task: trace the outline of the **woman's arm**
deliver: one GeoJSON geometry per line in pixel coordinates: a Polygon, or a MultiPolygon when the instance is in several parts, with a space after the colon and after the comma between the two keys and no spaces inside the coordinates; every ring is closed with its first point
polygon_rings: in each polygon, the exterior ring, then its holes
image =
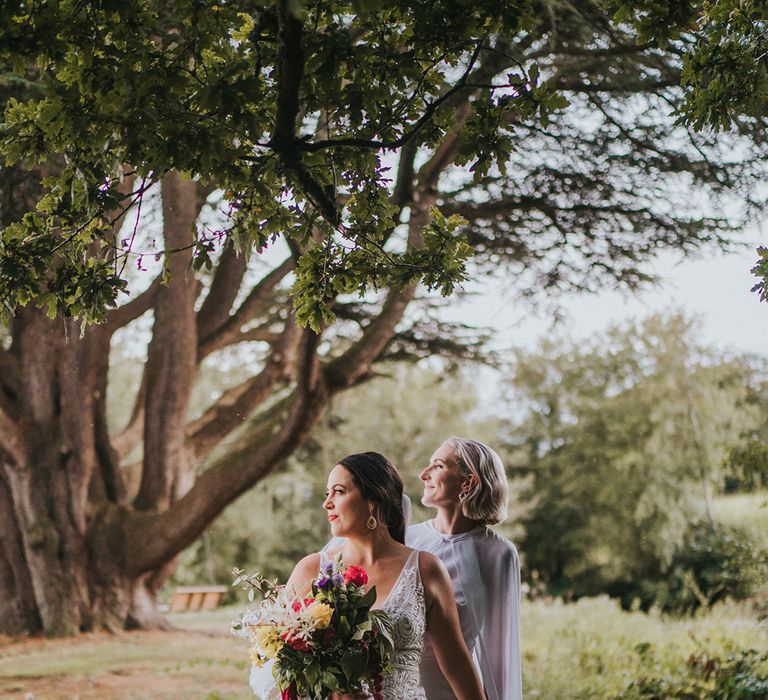
{"type": "Polygon", "coordinates": [[[458,700],[485,700],[485,695],[481,681],[462,636],[453,588],[446,568],[438,558],[425,552],[420,552],[419,561],[427,608],[427,628],[440,668],[458,700]]]}

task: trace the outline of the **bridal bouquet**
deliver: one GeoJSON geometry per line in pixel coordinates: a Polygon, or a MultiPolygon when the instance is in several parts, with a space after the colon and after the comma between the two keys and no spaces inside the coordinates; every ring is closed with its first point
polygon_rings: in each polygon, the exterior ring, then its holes
{"type": "Polygon", "coordinates": [[[234,633],[250,639],[252,664],[258,666],[273,660],[272,673],[284,700],[297,700],[304,697],[320,700],[335,691],[353,693],[363,690],[380,699],[383,675],[388,669],[393,646],[391,621],[384,611],[370,609],[376,598],[375,586],[366,591],[367,574],[362,567],[344,566],[339,558],[323,566],[311,587],[311,594],[302,600],[291,599],[284,589],[258,575],[248,575],[236,568],[234,585],[242,584],[249,592],[252,601],[257,590],[265,597],[259,608],[247,611],[233,625],[234,633]]]}

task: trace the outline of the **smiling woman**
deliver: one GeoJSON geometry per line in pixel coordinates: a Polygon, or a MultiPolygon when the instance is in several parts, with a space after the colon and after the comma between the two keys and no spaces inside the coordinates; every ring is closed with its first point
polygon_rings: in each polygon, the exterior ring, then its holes
{"type": "MultiPolygon", "coordinates": [[[[423,504],[438,509],[434,519],[408,528],[407,541],[410,546],[433,553],[440,558],[450,574],[458,607],[462,634],[478,665],[488,700],[522,700],[519,630],[520,581],[519,561],[515,546],[488,527],[505,519],[507,514],[507,482],[503,464],[495,451],[480,442],[459,438],[449,438],[436,450],[420,477],[424,485],[423,504]]],[[[420,668],[422,680],[429,700],[450,700],[453,696],[437,667],[436,660],[428,640],[420,668]]]]}
{"type": "MultiPolygon", "coordinates": [[[[405,541],[405,519],[402,500],[403,488],[402,480],[396,469],[382,457],[381,469],[370,469],[370,456],[377,453],[367,453],[360,455],[351,455],[341,460],[330,473],[323,507],[327,509],[333,536],[344,536],[344,523],[334,524],[347,507],[359,507],[367,530],[374,531],[380,522],[385,523],[391,537],[403,545],[405,541]],[[359,496],[357,501],[349,499],[350,494],[359,496]],[[360,495],[365,497],[365,502],[361,503],[360,495]]],[[[357,520],[351,520],[346,525],[359,526],[357,520]]]]}

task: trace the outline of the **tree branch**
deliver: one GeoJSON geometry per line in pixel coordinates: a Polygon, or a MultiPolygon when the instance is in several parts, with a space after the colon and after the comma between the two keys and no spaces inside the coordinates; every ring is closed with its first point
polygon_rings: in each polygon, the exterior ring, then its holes
{"type": "Polygon", "coordinates": [[[155,318],[146,367],[147,388],[145,406],[144,433],[144,465],[141,484],[135,503],[138,509],[162,508],[171,502],[176,494],[185,490],[194,478],[194,466],[190,462],[184,446],[186,417],[192,384],[197,368],[197,344],[195,304],[197,283],[188,277],[195,223],[199,213],[195,181],[185,179],[174,171],[163,177],[162,192],[164,236],[167,247],[180,250],[169,259],[170,281],[160,289],[154,306],[155,318]]]}
{"type": "Polygon", "coordinates": [[[372,364],[381,354],[394,335],[395,328],[402,318],[405,310],[415,294],[416,284],[403,290],[391,291],[380,314],[366,327],[360,339],[341,355],[326,365],[323,372],[330,391],[336,392],[356,384],[369,372],[372,364]]]}
{"type": "Polygon", "coordinates": [[[143,434],[147,385],[146,372],[146,367],[142,373],[141,383],[135,399],[133,408],[128,422],[121,432],[112,439],[112,444],[122,462],[140,441],[143,434]]]}
{"type": "Polygon", "coordinates": [[[0,390],[4,389],[13,394],[17,394],[19,389],[19,367],[18,362],[14,356],[8,351],[0,348],[0,390]]]}
{"type": "Polygon", "coordinates": [[[451,99],[467,90],[475,90],[467,87],[467,82],[483,47],[483,39],[477,42],[464,73],[455,84],[426,107],[424,112],[409,130],[404,133],[401,137],[387,141],[362,138],[353,138],[333,139],[311,142],[301,142],[298,147],[303,151],[315,152],[329,148],[346,147],[380,149],[397,149],[411,141],[430,121],[439,108],[448,103],[451,99]]]}
{"type": "Polygon", "coordinates": [[[295,4],[290,0],[279,0],[277,8],[279,49],[277,106],[272,137],[269,144],[279,156],[286,169],[296,180],[307,197],[326,220],[336,227],[341,222],[341,214],[337,207],[333,187],[326,188],[311,175],[304,165],[301,158],[301,141],[296,138],[296,127],[301,105],[299,96],[304,73],[303,25],[301,19],[294,14],[295,4]]]}
{"type": "Polygon", "coordinates": [[[188,444],[198,462],[202,461],[224,437],[242,424],[256,407],[268,397],[278,382],[288,377],[294,368],[297,349],[302,335],[292,316],[287,322],[278,342],[261,372],[255,377],[224,393],[215,404],[207,409],[203,415],[187,426],[188,444]]]}
{"type": "Polygon", "coordinates": [[[229,313],[236,298],[247,268],[245,256],[237,251],[234,244],[230,241],[225,247],[218,265],[207,295],[197,315],[197,328],[198,338],[207,338],[228,319],[229,313]]]}
{"type": "Polygon", "coordinates": [[[18,424],[0,407],[0,453],[5,452],[12,462],[18,465],[22,465],[26,464],[23,434],[18,424]]]}
{"type": "Polygon", "coordinates": [[[320,375],[316,352],[320,336],[304,329],[301,338],[297,372],[297,386],[289,401],[285,401],[278,415],[272,408],[262,430],[249,431],[240,445],[222,457],[199,477],[192,489],[170,508],[161,514],[138,516],[126,522],[125,531],[130,559],[127,563],[130,572],[137,574],[152,570],[192,543],[227,505],[267,475],[279,468],[293,451],[306,440],[330,399],[320,375]]]}
{"type": "Polygon", "coordinates": [[[276,287],[295,267],[295,260],[291,257],[269,272],[251,291],[234,314],[230,316],[217,328],[206,336],[200,338],[198,349],[198,358],[202,359],[216,350],[243,339],[241,331],[242,326],[267,310],[272,299],[272,295],[276,287]]]}
{"type": "Polygon", "coordinates": [[[111,334],[127,325],[138,318],[149,310],[154,304],[157,298],[158,292],[162,284],[162,277],[158,275],[146,290],[129,302],[110,311],[107,316],[106,324],[111,334]]]}
{"type": "MultiPolygon", "coordinates": [[[[417,285],[412,285],[401,290],[391,290],[380,314],[365,329],[360,339],[341,355],[326,365],[323,371],[327,385],[331,391],[338,391],[353,385],[365,377],[374,362],[382,353],[393,336],[397,325],[401,320],[408,305],[414,297],[417,285]]],[[[444,138],[431,157],[420,169],[416,177],[417,186],[412,193],[412,209],[409,225],[408,248],[421,247],[421,231],[429,222],[431,206],[436,202],[438,180],[442,172],[453,162],[458,148],[460,131],[471,111],[468,93],[456,106],[456,125],[453,131],[444,138]]]]}

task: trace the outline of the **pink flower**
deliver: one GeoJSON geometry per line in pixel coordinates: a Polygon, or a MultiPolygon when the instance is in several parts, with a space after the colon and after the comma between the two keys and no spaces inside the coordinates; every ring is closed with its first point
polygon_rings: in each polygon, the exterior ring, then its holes
{"type": "Polygon", "coordinates": [[[347,584],[351,582],[358,586],[362,586],[366,584],[368,580],[368,575],[364,568],[354,565],[350,565],[344,573],[344,582],[347,584]]]}

